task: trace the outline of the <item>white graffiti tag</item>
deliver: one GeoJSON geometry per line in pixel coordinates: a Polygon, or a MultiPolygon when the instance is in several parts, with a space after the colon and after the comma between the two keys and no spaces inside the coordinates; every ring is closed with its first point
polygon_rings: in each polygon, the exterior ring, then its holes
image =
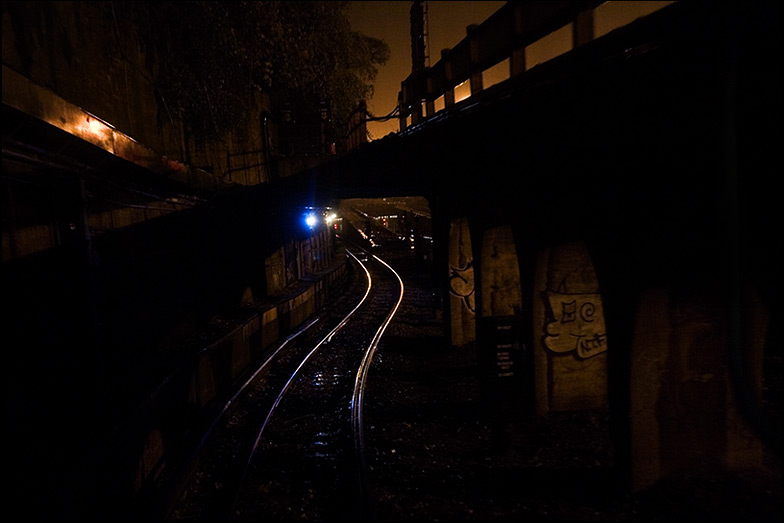
{"type": "Polygon", "coordinates": [[[464,304],[470,312],[475,313],[474,273],[471,261],[466,266],[461,268],[450,266],[450,293],[462,299],[464,304]]]}
{"type": "Polygon", "coordinates": [[[566,294],[547,292],[547,300],[554,320],[546,325],[545,345],[551,350],[559,353],[577,351],[578,356],[582,358],[588,358],[607,351],[607,341],[601,297],[599,294],[566,294]]]}

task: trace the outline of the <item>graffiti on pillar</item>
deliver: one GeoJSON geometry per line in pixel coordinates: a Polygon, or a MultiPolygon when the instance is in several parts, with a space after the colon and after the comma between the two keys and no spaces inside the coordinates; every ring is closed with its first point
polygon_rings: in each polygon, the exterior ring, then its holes
{"type": "Polygon", "coordinates": [[[474,272],[471,260],[464,267],[459,267],[450,264],[450,293],[458,298],[462,299],[464,305],[471,313],[475,313],[474,272]]]}
{"type": "Polygon", "coordinates": [[[578,356],[582,358],[589,358],[607,351],[607,340],[601,296],[597,294],[566,294],[551,292],[546,292],[546,302],[549,307],[553,320],[546,325],[545,346],[554,352],[561,353],[576,351],[578,356]]]}

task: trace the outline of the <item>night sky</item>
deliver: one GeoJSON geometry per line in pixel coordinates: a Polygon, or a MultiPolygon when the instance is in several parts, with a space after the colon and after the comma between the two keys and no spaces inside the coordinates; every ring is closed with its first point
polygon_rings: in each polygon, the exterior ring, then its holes
{"type": "MultiPolygon", "coordinates": [[[[410,8],[412,1],[353,1],[349,13],[353,29],[385,41],[390,47],[390,59],[385,66],[381,66],[375,85],[375,96],[368,101],[369,112],[376,116],[386,115],[395,109],[401,83],[411,72],[410,8]]],[[[438,61],[442,49],[452,47],[465,37],[467,25],[480,24],[507,2],[500,1],[429,1],[425,3],[428,10],[430,66],[438,61]]],[[[399,131],[399,123],[397,118],[386,122],[368,122],[368,128],[373,139],[382,138],[389,133],[399,131]]]]}
{"type": "MultiPolygon", "coordinates": [[[[401,83],[411,72],[410,10],[412,1],[352,1],[349,13],[352,28],[370,36],[382,39],[389,45],[391,53],[390,58],[386,65],[380,67],[378,76],[374,85],[375,94],[368,102],[369,112],[375,116],[385,116],[395,109],[401,83]]],[[[440,58],[441,50],[453,47],[466,36],[466,27],[471,24],[480,24],[504,5],[505,1],[424,1],[427,10],[428,38],[426,51],[429,57],[428,65],[434,65],[440,58]]],[[[671,1],[618,1],[606,3],[594,10],[594,37],[597,38],[617,27],[672,3],[671,1]]],[[[571,48],[571,29],[567,26],[526,50],[526,63],[529,68],[571,48]]],[[[399,130],[399,123],[396,118],[385,122],[368,122],[368,129],[372,139],[378,139],[399,130]]]]}

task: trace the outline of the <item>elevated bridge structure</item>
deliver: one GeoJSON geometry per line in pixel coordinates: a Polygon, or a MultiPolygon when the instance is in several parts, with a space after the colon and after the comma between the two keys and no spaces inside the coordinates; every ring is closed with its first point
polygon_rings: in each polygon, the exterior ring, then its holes
{"type": "Polygon", "coordinates": [[[474,343],[500,398],[522,394],[536,413],[610,407],[623,422],[619,431],[632,466],[632,483],[639,488],[675,471],[684,460],[738,468],[763,458],[758,436],[771,443],[772,420],[761,405],[765,352],[780,352],[779,305],[781,247],[774,182],[780,138],[780,68],[774,67],[778,30],[764,21],[768,3],[716,4],[677,2],[593,40],[591,20],[600,2],[509,3],[480,27],[469,27],[467,37],[429,70],[416,72],[401,84],[401,132],[359,147],[348,155],[307,172],[307,198],[325,203],[343,198],[422,195],[430,202],[435,242],[435,267],[452,344],[474,343]],[[525,68],[525,45],[564,27],[573,33],[574,48],[536,67],[525,68]],[[481,73],[501,63],[510,68],[510,78],[483,90],[481,73]],[[470,82],[472,96],[454,104],[456,86],[470,82]],[[697,450],[691,442],[711,441],[697,450]],[[447,101],[435,112],[437,99],[447,101]]]}
{"type": "MultiPolygon", "coordinates": [[[[602,36],[594,34],[600,2],[510,2],[430,67],[416,72],[401,84],[401,132],[367,144],[353,138],[354,150],[277,181],[225,189],[224,181],[167,160],[163,167],[167,181],[155,206],[142,197],[139,209],[165,206],[166,216],[93,237],[80,205],[64,207],[49,251],[3,258],[8,285],[29,304],[40,305],[24,291],[43,267],[58,266],[59,274],[32,288],[42,291],[55,284],[82,300],[61,317],[90,331],[88,347],[100,349],[102,331],[96,328],[93,294],[76,287],[96,285],[95,275],[147,275],[143,270],[170,271],[150,279],[149,294],[116,309],[133,308],[141,326],[150,299],[158,320],[184,325],[183,317],[210,317],[209,311],[174,313],[159,301],[186,308],[195,299],[239,305],[250,294],[283,289],[288,252],[297,233],[291,223],[301,208],[337,206],[344,199],[421,196],[429,202],[437,293],[451,345],[474,344],[489,394],[502,413],[507,402],[522,402],[533,416],[578,410],[610,410],[620,462],[626,463],[629,485],[640,490],[667,476],[708,469],[741,470],[764,468],[771,453],[780,461],[780,402],[771,409],[770,389],[781,395],[781,217],[776,178],[780,174],[781,122],[781,11],[776,2],[682,2],[675,2],[602,36]],[[526,63],[530,46],[566,28],[571,48],[543,63],[526,63]],[[501,64],[509,78],[489,87],[485,73],[501,64]],[[466,81],[472,95],[459,102],[454,94],[466,81]],[[197,174],[202,182],[195,189],[186,179],[197,174]]],[[[71,131],[38,126],[40,117],[10,102],[25,79],[11,85],[3,68],[4,174],[25,175],[17,166],[19,128],[32,129],[24,141],[34,146],[47,139],[94,165],[113,165],[119,155],[97,143],[76,142],[71,131]]],[[[84,188],[64,181],[58,164],[50,194],[61,186],[79,197],[84,188]]],[[[110,171],[122,180],[143,166],[123,163],[110,171]]],[[[308,242],[307,253],[329,248],[328,238],[308,242]]],[[[3,247],[23,248],[24,242],[9,243],[5,222],[3,247]]],[[[85,357],[98,369],[103,362],[89,351],[85,357]]],[[[140,294],[128,280],[117,289],[140,294]]],[[[40,344],[56,343],[42,335],[40,344]]]]}

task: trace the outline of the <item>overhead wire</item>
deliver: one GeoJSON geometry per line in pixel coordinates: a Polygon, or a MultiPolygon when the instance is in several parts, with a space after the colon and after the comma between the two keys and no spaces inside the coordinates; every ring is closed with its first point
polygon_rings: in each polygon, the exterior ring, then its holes
{"type": "Polygon", "coordinates": [[[400,106],[398,105],[389,113],[387,115],[378,117],[371,114],[367,112],[366,121],[386,121],[398,117],[400,113],[400,106]]]}

